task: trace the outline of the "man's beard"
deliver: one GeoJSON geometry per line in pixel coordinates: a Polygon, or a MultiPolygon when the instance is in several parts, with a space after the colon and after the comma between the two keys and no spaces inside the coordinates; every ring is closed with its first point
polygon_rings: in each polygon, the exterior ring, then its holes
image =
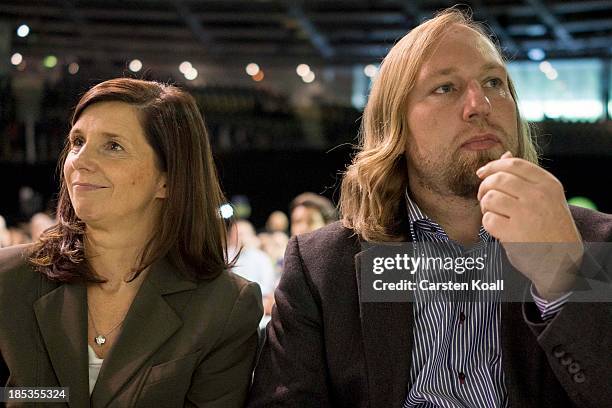
{"type": "Polygon", "coordinates": [[[417,158],[417,163],[413,163],[415,169],[421,186],[427,189],[435,191],[443,195],[451,194],[461,198],[472,199],[476,199],[481,180],[476,174],[477,169],[491,161],[499,158],[502,154],[496,150],[483,150],[470,153],[458,150],[450,157],[446,163],[434,163],[423,158],[417,158]]]}
{"type": "Polygon", "coordinates": [[[443,175],[443,180],[445,180],[447,188],[456,196],[468,199],[476,199],[480,183],[483,181],[476,175],[476,171],[481,167],[491,161],[499,158],[499,156],[488,150],[477,151],[474,155],[465,155],[461,158],[458,153],[454,155],[451,165],[445,168],[443,175]]]}

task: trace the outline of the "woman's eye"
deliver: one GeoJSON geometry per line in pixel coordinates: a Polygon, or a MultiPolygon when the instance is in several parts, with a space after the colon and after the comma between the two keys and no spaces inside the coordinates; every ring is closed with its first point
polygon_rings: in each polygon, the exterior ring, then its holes
{"type": "Polygon", "coordinates": [[[122,146],[116,142],[109,142],[109,147],[111,150],[118,151],[122,151],[124,150],[122,146]]]}
{"type": "Polygon", "coordinates": [[[75,137],[70,139],[70,143],[71,147],[79,147],[83,145],[83,139],[79,137],[75,137]]]}
{"type": "Polygon", "coordinates": [[[451,92],[453,89],[453,85],[451,84],[446,84],[440,86],[434,90],[434,93],[441,94],[443,94],[451,92]]]}

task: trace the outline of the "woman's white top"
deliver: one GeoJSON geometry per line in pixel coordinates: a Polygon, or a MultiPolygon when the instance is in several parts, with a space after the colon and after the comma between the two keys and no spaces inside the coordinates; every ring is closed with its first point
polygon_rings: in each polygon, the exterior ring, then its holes
{"type": "Polygon", "coordinates": [[[103,359],[98,358],[94,351],[90,345],[88,345],[88,352],[89,374],[89,394],[91,395],[98,377],[101,366],[103,362],[103,359]]]}

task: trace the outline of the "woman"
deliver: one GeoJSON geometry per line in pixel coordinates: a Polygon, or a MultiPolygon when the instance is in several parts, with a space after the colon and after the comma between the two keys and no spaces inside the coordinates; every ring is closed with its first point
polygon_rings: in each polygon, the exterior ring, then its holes
{"type": "Polygon", "coordinates": [[[241,407],[249,385],[257,346],[257,327],[262,314],[261,295],[258,286],[228,273],[225,225],[217,210],[224,199],[219,186],[204,123],[193,97],[175,87],[153,82],[122,78],[106,81],[90,89],[76,106],[68,141],[60,161],[63,167],[58,206],[59,223],[44,233],[36,244],[0,249],[0,363],[9,370],[7,386],[38,386],[69,387],[70,407],[177,407],[182,406],[241,407]]]}

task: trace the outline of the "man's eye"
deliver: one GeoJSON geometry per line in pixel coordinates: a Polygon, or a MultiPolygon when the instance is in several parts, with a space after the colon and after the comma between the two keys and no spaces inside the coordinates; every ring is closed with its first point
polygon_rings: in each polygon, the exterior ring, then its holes
{"type": "Polygon", "coordinates": [[[441,94],[443,94],[451,92],[453,89],[453,85],[451,84],[446,84],[440,86],[434,90],[434,93],[441,94]]]}
{"type": "Polygon", "coordinates": [[[495,88],[500,86],[503,85],[503,81],[501,79],[497,78],[493,78],[486,81],[485,85],[489,87],[495,88]]]}

